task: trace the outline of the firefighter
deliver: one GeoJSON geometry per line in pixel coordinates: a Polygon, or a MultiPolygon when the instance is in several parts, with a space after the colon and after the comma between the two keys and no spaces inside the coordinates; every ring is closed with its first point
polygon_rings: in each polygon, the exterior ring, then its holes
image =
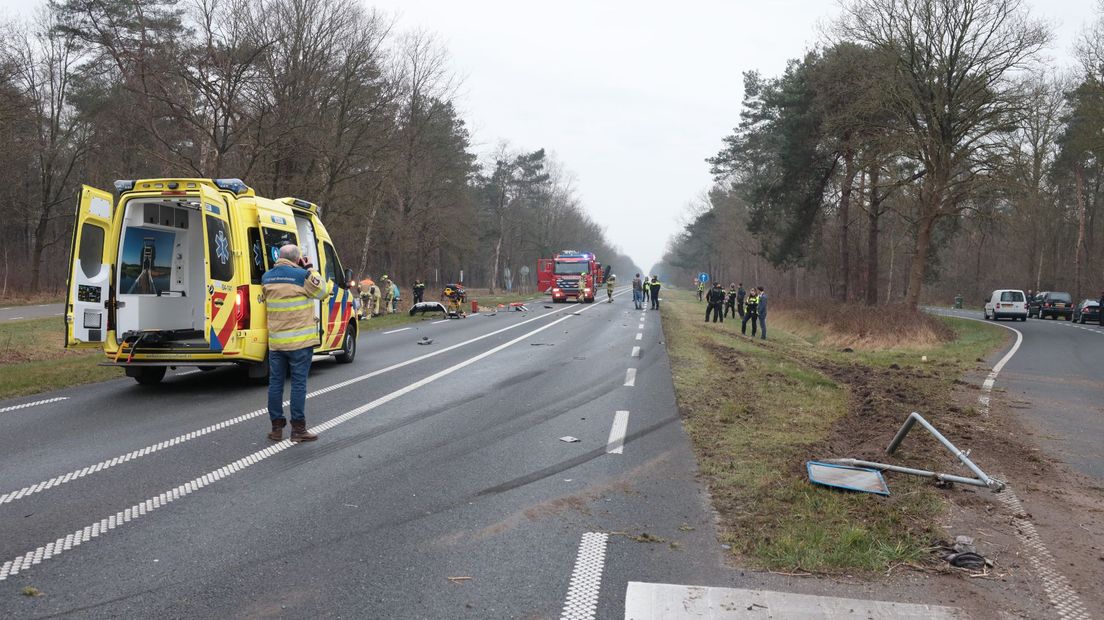
{"type": "Polygon", "coordinates": [[[382,299],[382,307],[384,312],[388,314],[394,313],[395,297],[394,288],[396,287],[387,274],[383,274],[381,278],[380,286],[382,299]]]}
{"type": "Polygon", "coordinates": [[[416,279],[412,287],[413,291],[413,303],[416,304],[423,302],[424,293],[426,286],[424,282],[420,279],[416,279]]]}
{"type": "Polygon", "coordinates": [[[577,303],[584,303],[586,299],[585,291],[587,286],[587,272],[581,272],[579,279],[578,286],[578,292],[577,303]]]}
{"type": "Polygon", "coordinates": [[[735,283],[730,283],[730,287],[726,296],[724,313],[723,318],[728,318],[730,311],[733,319],[737,318],[736,304],[737,302],[737,291],[735,283]]]}
{"type": "Polygon", "coordinates": [[[699,280],[697,286],[698,298],[699,302],[703,302],[704,287],[704,283],[699,280]]]}
{"type": "Polygon", "coordinates": [[[613,301],[614,286],[615,276],[611,275],[606,282],[606,288],[608,300],[608,303],[612,303],[613,301]]]}
{"type": "Polygon", "coordinates": [[[719,282],[715,282],[706,296],[707,307],[705,321],[709,322],[711,313],[713,322],[723,322],[724,317],[722,315],[725,296],[724,290],[719,282]]]}
{"type": "Polygon", "coordinates": [[[272,430],[267,436],[270,441],[281,441],[286,421],[283,410],[284,383],[287,376],[291,378],[290,412],[292,431],[290,437],[291,442],[315,441],[318,436],[306,430],[305,407],[307,381],[314,348],[320,344],[314,309],[314,300],[324,299],[328,294],[327,285],[295,244],[286,244],[279,249],[279,261],[262,276],[263,294],[267,310],[268,322],[269,375],[268,408],[272,430]]]}
{"type": "Polygon", "coordinates": [[[380,311],[381,292],[379,286],[370,278],[362,281],[362,294],[364,301],[364,306],[363,311],[367,319],[368,318],[379,316],[380,311]]]}

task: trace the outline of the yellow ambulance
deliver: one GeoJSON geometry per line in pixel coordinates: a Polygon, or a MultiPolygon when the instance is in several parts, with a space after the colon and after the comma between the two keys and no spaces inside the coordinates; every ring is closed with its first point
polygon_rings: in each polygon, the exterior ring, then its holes
{"type": "Polygon", "coordinates": [[[259,196],[240,180],[183,178],[116,181],[114,194],[83,185],[76,212],[65,314],[68,348],[101,347],[108,358],[102,364],[118,366],[141,384],[158,384],[170,367],[195,366],[204,369],[233,365],[246,366],[251,377],[261,379],[268,374],[266,313],[261,284],[262,274],[275,263],[280,245],[297,243],[327,282],[328,298],[316,302],[316,317],[321,345],[316,354],[332,354],[338,362],[352,363],[356,352],[357,325],[349,283],[352,271],[343,270],[317,205],[295,198],[268,199],[259,196]]]}

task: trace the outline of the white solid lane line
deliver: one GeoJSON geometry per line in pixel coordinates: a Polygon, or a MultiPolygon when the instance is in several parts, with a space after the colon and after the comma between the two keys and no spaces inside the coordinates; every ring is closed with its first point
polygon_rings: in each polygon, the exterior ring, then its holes
{"type": "MultiPolygon", "coordinates": [[[[72,471],[20,489],[0,495],[0,505],[14,501],[87,476],[136,459],[266,414],[267,406],[185,434],[123,454],[77,470],[72,471]]],[[[430,352],[390,366],[308,393],[306,397],[310,399],[424,360],[443,354],[461,347],[550,316],[568,309],[568,307],[531,318],[436,351],[430,352]]],[[[290,404],[285,400],[284,407],[290,404]]]]}
{"type": "Polygon", "coordinates": [[[624,384],[627,387],[631,387],[635,385],[636,374],[637,368],[628,368],[626,371],[626,378],[624,384]]]}
{"type": "MultiPolygon", "coordinates": [[[[28,552],[0,565],[0,582],[32,566],[62,553],[107,531],[117,528],[161,507],[279,453],[293,446],[290,440],[283,440],[151,498],[28,552]]],[[[311,428],[311,432],[322,433],[482,360],[526,339],[571,318],[574,314],[561,317],[502,344],[474,356],[311,428]]],[[[592,306],[581,311],[585,312],[597,306],[592,306]]]]}
{"type": "Polygon", "coordinates": [[[614,454],[623,454],[624,440],[626,435],[629,416],[629,411],[620,410],[616,412],[607,443],[607,453],[614,454]]]}
{"type": "Polygon", "coordinates": [[[630,355],[630,357],[637,358],[641,357],[640,356],[640,347],[638,346],[634,346],[630,355]]]}
{"type": "Polygon", "coordinates": [[[393,330],[382,332],[383,335],[387,335],[405,331],[412,329],[411,327],[404,327],[406,328],[401,328],[393,330]]]}
{"type": "Polygon", "coordinates": [[[52,398],[0,408],[0,413],[28,408],[40,405],[52,403],[66,400],[70,397],[57,397],[52,398]]]}
{"type": "Polygon", "coordinates": [[[17,316],[15,317],[9,317],[8,321],[9,320],[19,320],[25,318],[22,316],[17,316]]]}

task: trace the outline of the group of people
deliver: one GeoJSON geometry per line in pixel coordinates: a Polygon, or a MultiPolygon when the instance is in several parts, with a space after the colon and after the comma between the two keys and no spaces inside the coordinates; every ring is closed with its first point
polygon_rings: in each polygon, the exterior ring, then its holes
{"type": "MultiPolygon", "coordinates": [[[[358,318],[363,319],[379,316],[385,313],[390,314],[398,312],[400,303],[402,299],[400,287],[385,274],[381,276],[379,285],[369,277],[358,280],[353,280],[348,287],[354,298],[354,305],[358,318]]],[[[414,304],[422,303],[426,286],[422,279],[416,279],[412,287],[414,304]]]]}
{"type": "Polygon", "coordinates": [[[741,333],[746,335],[749,320],[751,324],[751,336],[755,337],[758,327],[762,339],[766,339],[767,295],[763,286],[752,287],[750,293],[744,289],[743,284],[731,284],[727,293],[719,282],[715,283],[703,297],[704,283],[699,283],[699,300],[707,302],[705,321],[722,322],[730,315],[734,318],[739,317],[741,321],[741,333]]]}
{"type": "Polygon", "coordinates": [[[644,309],[644,305],[650,304],[651,310],[659,310],[660,292],[662,284],[656,275],[642,278],[640,274],[636,273],[632,281],[632,288],[634,305],[637,310],[644,309]]]}

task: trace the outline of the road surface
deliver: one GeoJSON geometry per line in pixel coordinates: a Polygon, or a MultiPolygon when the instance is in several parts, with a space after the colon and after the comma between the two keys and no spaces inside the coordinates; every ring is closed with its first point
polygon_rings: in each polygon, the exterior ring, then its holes
{"type": "MultiPolygon", "coordinates": [[[[1083,325],[1061,320],[1030,319],[1026,322],[1000,321],[1000,325],[1020,331],[1024,335],[1021,347],[1002,370],[997,385],[1006,392],[1006,401],[1036,432],[1036,438],[1047,455],[1064,461],[1080,472],[1104,481],[1104,452],[1100,449],[1104,442],[1104,328],[1094,324],[1083,325]]],[[[937,310],[943,314],[981,319],[982,311],[960,310],[937,310]]]]}
{"type": "Polygon", "coordinates": [[[315,444],[268,443],[264,387],[247,386],[234,370],[172,372],[161,386],[143,389],[128,378],[0,403],[0,524],[0,617],[227,617],[473,618],[550,617],[593,606],[599,618],[623,618],[628,581],[731,584],[703,491],[695,480],[695,459],[680,427],[658,313],[637,311],[623,294],[612,304],[533,306],[534,310],[415,325],[407,329],[362,334],[356,363],[317,362],[311,373],[308,422],[321,436],[315,444]],[[25,587],[35,587],[43,596],[20,596],[25,587]]]}
{"type": "Polygon", "coordinates": [[[40,318],[54,316],[61,317],[64,312],[64,304],[41,304],[37,305],[17,306],[0,306],[0,323],[8,321],[40,318]]]}

